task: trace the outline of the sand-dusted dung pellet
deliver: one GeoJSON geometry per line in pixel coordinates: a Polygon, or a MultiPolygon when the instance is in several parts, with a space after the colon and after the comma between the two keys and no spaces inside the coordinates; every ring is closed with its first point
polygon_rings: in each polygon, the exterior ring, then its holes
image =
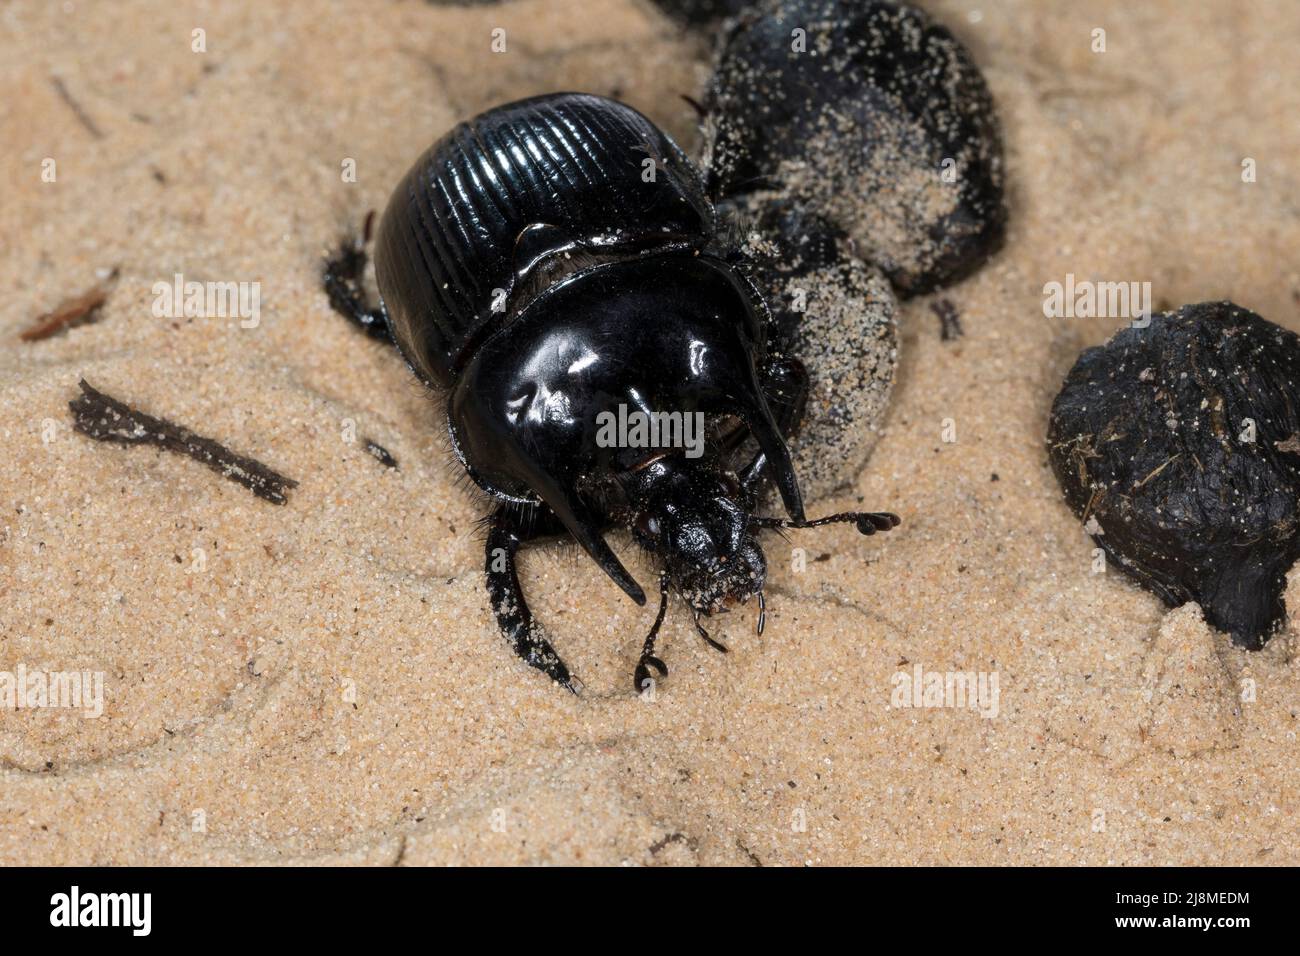
{"type": "Polygon", "coordinates": [[[766,187],[800,198],[819,213],[842,225],[857,243],[859,256],[882,269],[903,294],[923,293],[956,281],[980,266],[1002,243],[1006,218],[1003,196],[1003,153],[1000,130],[986,82],[965,48],[948,30],[914,7],[875,0],[770,0],[728,22],[707,99],[706,159],[712,188],[725,195],[766,187]]]}

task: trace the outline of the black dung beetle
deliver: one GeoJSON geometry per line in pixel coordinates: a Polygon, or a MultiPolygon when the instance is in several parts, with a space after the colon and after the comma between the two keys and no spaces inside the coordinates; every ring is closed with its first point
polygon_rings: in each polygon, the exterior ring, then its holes
{"type": "Polygon", "coordinates": [[[766,345],[773,314],[738,261],[697,170],[672,140],[631,107],[594,95],[563,92],[500,106],[455,127],[421,157],[395,190],[378,228],[374,260],[382,305],[369,307],[359,282],[366,260],[360,244],[347,244],[326,266],[325,283],[332,305],[376,337],[391,337],[416,374],[445,398],[452,446],[471,479],[496,502],[487,530],[486,579],[497,623],[519,656],[573,691],[572,676],[526,608],[514,559],[521,542],[566,533],[639,605],[646,596],[602,536],[611,525],[627,527],[638,545],[661,559],[660,610],[633,677],[637,688],[666,667],[653,651],[671,588],[691,604],[701,636],[699,618],[757,595],[761,634],[766,567],[758,530],[852,521],[864,535],[894,527],[899,519],[890,513],[845,513],[808,521],[786,439],[802,417],[807,374],[797,359],[771,354],[766,345]],[[698,415],[708,423],[708,452],[693,457],[689,448],[600,440],[601,415],[628,415],[698,415]],[[772,478],[790,519],[755,516],[764,481],[772,478]]]}
{"type": "MultiPolygon", "coordinates": [[[[707,180],[663,131],[626,104],[578,92],[537,96],[490,110],[455,127],[424,153],[395,189],[378,230],[373,258],[382,304],[371,307],[361,285],[370,221],[360,242],[348,242],[326,263],[324,281],[331,305],[373,336],[392,340],[423,382],[444,398],[452,446],[468,477],[494,501],[485,536],[487,589],[498,625],[519,657],[575,692],[577,685],[525,604],[514,562],[519,545],[548,536],[571,536],[638,605],[646,595],[603,539],[610,527],[626,527],[640,547],[660,559],[659,609],[633,676],[638,691],[668,670],[653,651],[672,590],[692,606],[698,635],[718,648],[698,619],[758,596],[758,633],[763,631],[766,566],[758,531],[851,522],[866,536],[898,525],[890,512],[847,512],[807,521],[788,443],[805,419],[810,390],[817,389],[819,435],[880,414],[894,376],[893,297],[879,272],[858,260],[837,202],[733,175],[750,161],[736,149],[808,165],[827,142],[806,140],[794,126],[773,130],[780,143],[732,144],[746,112],[761,126],[763,108],[726,92],[743,70],[725,69],[725,57],[711,91],[715,114],[706,117],[707,180]],[[791,300],[810,279],[828,303],[815,321],[791,300]],[[638,441],[622,425],[633,418],[667,425],[668,436],[638,441]],[[796,355],[833,356],[843,365],[814,379],[796,355]],[[790,518],[758,515],[769,484],[774,485],[790,518]],[[694,445],[684,440],[691,422],[701,423],[694,445]],[[853,391],[872,390],[871,401],[854,403],[853,391]],[[621,424],[615,441],[605,429],[615,418],[621,424]],[[774,245],[766,261],[754,248],[774,245]]],[[[846,0],[815,0],[820,43],[860,51],[832,90],[837,97],[862,99],[888,113],[958,109],[944,66],[954,54],[954,42],[925,48],[909,60],[911,100],[878,95],[881,71],[871,57],[908,42],[917,11],[901,7],[898,30],[863,54],[857,8],[846,0]]],[[[802,67],[781,49],[754,48],[770,78],[802,67]]],[[[849,440],[839,451],[857,467],[871,445],[849,440]]],[[[816,97],[815,86],[801,80],[779,95],[816,97]]],[[[996,124],[983,124],[972,135],[996,138],[996,124]]],[[[989,251],[986,244],[971,251],[971,267],[989,251]]],[[[784,5],[757,16],[786,16],[784,5]]]]}

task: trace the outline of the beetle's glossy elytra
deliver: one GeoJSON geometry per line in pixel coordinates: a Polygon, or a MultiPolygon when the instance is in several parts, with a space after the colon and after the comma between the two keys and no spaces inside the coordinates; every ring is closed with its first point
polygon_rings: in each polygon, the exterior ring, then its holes
{"type": "Polygon", "coordinates": [[[394,191],[376,235],[376,276],[395,340],[416,371],[434,385],[448,386],[476,343],[519,311],[518,293],[528,271],[570,242],[600,254],[627,255],[649,248],[702,247],[713,233],[713,209],[705,196],[700,175],[672,140],[634,109],[600,97],[583,94],[555,94],[504,105],[456,126],[420,157],[394,191]],[[653,179],[644,177],[647,159],[655,163],[653,179]]]}

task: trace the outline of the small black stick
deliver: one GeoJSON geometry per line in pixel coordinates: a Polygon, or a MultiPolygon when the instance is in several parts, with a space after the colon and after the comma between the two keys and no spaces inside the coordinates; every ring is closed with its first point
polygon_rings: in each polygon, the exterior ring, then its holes
{"type": "Polygon", "coordinates": [[[74,429],[97,440],[129,445],[150,444],[191,457],[231,480],[243,485],[259,497],[276,504],[285,504],[285,490],[298,486],[298,482],[282,475],[256,460],[236,454],[213,439],[197,435],[184,427],[143,413],[95,389],[83,379],[79,384],[83,394],[68,404],[74,415],[74,429]]]}
{"type": "Polygon", "coordinates": [[[371,439],[367,438],[365,441],[365,450],[386,467],[395,469],[398,467],[398,463],[388,450],[371,439]]]}
{"type": "Polygon", "coordinates": [[[96,139],[104,139],[103,133],[96,124],[77,101],[73,97],[62,80],[59,76],[55,75],[50,77],[51,82],[60,97],[87,131],[96,139]]]}

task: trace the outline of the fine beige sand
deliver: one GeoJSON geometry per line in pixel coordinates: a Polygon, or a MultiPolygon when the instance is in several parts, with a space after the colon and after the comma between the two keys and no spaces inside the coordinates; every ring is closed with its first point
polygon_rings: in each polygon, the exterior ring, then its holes
{"type": "MultiPolygon", "coordinates": [[[[675,607],[660,647],[672,673],[650,702],[632,696],[629,677],[654,608],[637,609],[584,558],[541,550],[524,557],[525,589],[588,693],[576,700],[516,660],[493,627],[482,584],[477,502],[458,487],[434,407],[393,352],[363,339],[330,311],[317,281],[324,247],[378,206],[414,157],[459,118],[520,95],[573,88],[625,98],[694,149],[693,115],[677,94],[697,92],[707,74],[704,52],[647,4],[628,0],[543,0],[461,9],[412,2],[11,2],[0,12],[0,670],[103,672],[103,715],[58,709],[0,709],[0,863],[183,863],[1024,864],[1297,864],[1299,657],[1294,623],[1259,653],[1243,653],[1205,626],[1195,605],[1171,611],[1112,570],[1094,573],[1091,542],[1063,504],[1044,451],[1047,408],[1080,347],[1105,340],[1117,320],[1044,318],[1043,283],[1077,278],[1152,282],[1157,307],[1224,297],[1300,330],[1299,5],[1269,2],[945,0],[927,6],[963,38],[986,73],[1005,125],[1011,222],[1007,248],[968,282],[901,308],[899,375],[884,434],[854,488],[813,508],[893,508],[904,523],[869,541],[842,527],[769,541],[768,629],[757,639],[751,606],[716,622],[730,655],[709,650],[675,607]],[[299,481],[279,507],[178,454],[97,443],[72,431],[68,406],[81,376],[106,393],[214,437],[299,481]],[[261,324],[244,329],[237,318],[155,318],[152,287],[179,272],[188,279],[261,282],[261,324]],[[894,676],[972,670],[997,676],[998,710],[895,707],[894,676]],[[37,317],[119,269],[97,321],[36,343],[18,340],[37,317]],[[958,308],[965,335],[942,342],[932,303],[944,296],[958,308]],[[387,470],[364,449],[371,438],[400,464],[387,470]],[[1091,51],[1093,29],[1106,29],[1106,53],[1091,51]],[[1242,159],[1255,159],[1257,182],[1242,182],[1242,159]],[[490,52],[499,26],[508,50],[490,52]]],[[[614,537],[643,582],[653,571],[614,537]]],[[[1300,607],[1300,568],[1287,598],[1300,607]]]]}

